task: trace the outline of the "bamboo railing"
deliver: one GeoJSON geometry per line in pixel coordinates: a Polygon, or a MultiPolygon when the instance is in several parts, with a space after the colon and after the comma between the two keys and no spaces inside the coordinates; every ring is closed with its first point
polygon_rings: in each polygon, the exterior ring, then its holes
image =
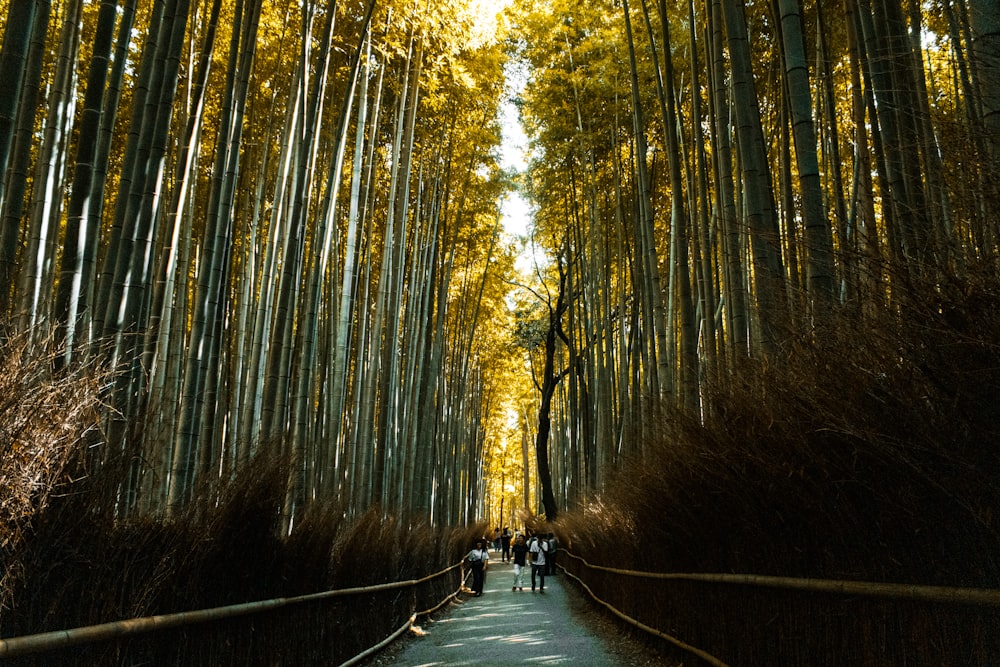
{"type": "MultiPolygon", "coordinates": [[[[421,578],[360,587],[322,591],[317,593],[230,605],[206,609],[135,618],[64,630],[53,631],[0,640],[0,658],[7,658],[55,650],[77,645],[113,639],[175,627],[226,619],[263,612],[298,604],[328,599],[410,587],[438,578],[459,567],[462,563],[457,563],[444,569],[421,578]]],[[[457,590],[433,609],[413,614],[401,630],[397,630],[387,642],[402,633],[417,616],[433,611],[457,595],[457,590]]],[[[348,661],[344,665],[352,664],[369,654],[367,652],[348,661]]],[[[368,651],[374,652],[388,643],[384,642],[368,651]]]]}
{"type": "Polygon", "coordinates": [[[907,584],[881,583],[850,580],[829,580],[744,574],[708,573],[653,573],[593,565],[581,557],[564,550],[565,555],[582,562],[587,568],[625,575],[653,579],[694,581],[787,589],[804,591],[937,602],[1000,607],[1000,590],[907,584]]]}
{"type": "MultiPolygon", "coordinates": [[[[872,582],[849,580],[831,580],[745,574],[707,573],[660,573],[639,571],[591,564],[584,558],[563,549],[559,550],[567,556],[583,564],[586,568],[631,577],[660,580],[671,580],[772,588],[817,593],[883,598],[937,603],[1000,607],[1000,591],[989,589],[872,582]]],[[[560,565],[562,572],[578,583],[593,600],[624,621],[645,632],[660,638],[716,667],[729,667],[722,660],[671,635],[629,616],[598,596],[582,579],[560,565]]]]}

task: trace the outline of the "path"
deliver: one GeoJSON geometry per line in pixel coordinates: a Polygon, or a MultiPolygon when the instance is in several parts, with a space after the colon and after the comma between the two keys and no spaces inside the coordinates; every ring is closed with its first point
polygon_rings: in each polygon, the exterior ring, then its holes
{"type": "Polygon", "coordinates": [[[570,596],[579,595],[575,590],[567,591],[563,586],[572,586],[563,576],[547,577],[544,594],[530,591],[530,574],[526,573],[524,591],[511,592],[513,569],[511,565],[494,560],[487,571],[483,597],[462,596],[463,600],[433,621],[425,621],[420,627],[427,635],[405,641],[405,645],[392,659],[378,664],[414,667],[427,667],[472,665],[496,667],[515,664],[568,665],[572,664],[589,667],[615,667],[625,664],[620,656],[616,656],[605,642],[596,636],[572,610],[570,596]]]}

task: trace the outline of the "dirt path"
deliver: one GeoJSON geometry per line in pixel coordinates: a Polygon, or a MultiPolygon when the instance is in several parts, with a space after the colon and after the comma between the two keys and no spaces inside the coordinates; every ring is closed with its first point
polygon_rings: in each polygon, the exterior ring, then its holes
{"type": "Polygon", "coordinates": [[[530,591],[530,575],[525,577],[525,591],[511,591],[513,568],[510,564],[494,562],[487,572],[483,597],[462,596],[462,601],[420,625],[424,637],[413,634],[367,664],[373,666],[418,666],[423,667],[477,665],[501,666],[518,664],[571,665],[590,667],[613,667],[664,664],[641,643],[620,633],[582,600],[579,593],[565,577],[546,577],[545,593],[530,591]]]}

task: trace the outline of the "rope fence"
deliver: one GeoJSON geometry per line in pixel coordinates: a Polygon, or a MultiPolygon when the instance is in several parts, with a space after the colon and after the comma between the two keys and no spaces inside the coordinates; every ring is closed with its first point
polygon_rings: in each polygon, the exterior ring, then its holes
{"type": "MultiPolygon", "coordinates": [[[[181,626],[190,625],[254,614],[308,602],[411,587],[436,579],[461,566],[460,562],[421,578],[360,587],[322,591],[317,593],[222,606],[214,608],[128,619],[64,630],[53,631],[0,640],[0,659],[42,652],[181,626]]],[[[414,614],[404,627],[408,627],[414,617],[430,611],[414,614]]],[[[456,595],[457,591],[443,601],[436,609],[456,595]]],[[[397,631],[394,636],[398,636],[403,631],[397,631]]]]}

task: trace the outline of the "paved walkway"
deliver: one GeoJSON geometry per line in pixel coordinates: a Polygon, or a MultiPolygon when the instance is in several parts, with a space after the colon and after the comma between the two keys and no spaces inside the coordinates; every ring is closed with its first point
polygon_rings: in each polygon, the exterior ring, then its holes
{"type": "Polygon", "coordinates": [[[486,575],[484,593],[481,597],[462,596],[464,600],[432,622],[425,621],[421,627],[427,635],[410,641],[398,655],[393,665],[412,667],[454,666],[471,665],[496,667],[515,664],[562,665],[573,664],[590,667],[613,667],[621,662],[613,659],[606,646],[572,615],[567,595],[578,593],[564,591],[565,576],[547,577],[544,594],[530,591],[530,566],[525,578],[525,591],[512,592],[513,566],[496,560],[491,562],[486,575]]]}

